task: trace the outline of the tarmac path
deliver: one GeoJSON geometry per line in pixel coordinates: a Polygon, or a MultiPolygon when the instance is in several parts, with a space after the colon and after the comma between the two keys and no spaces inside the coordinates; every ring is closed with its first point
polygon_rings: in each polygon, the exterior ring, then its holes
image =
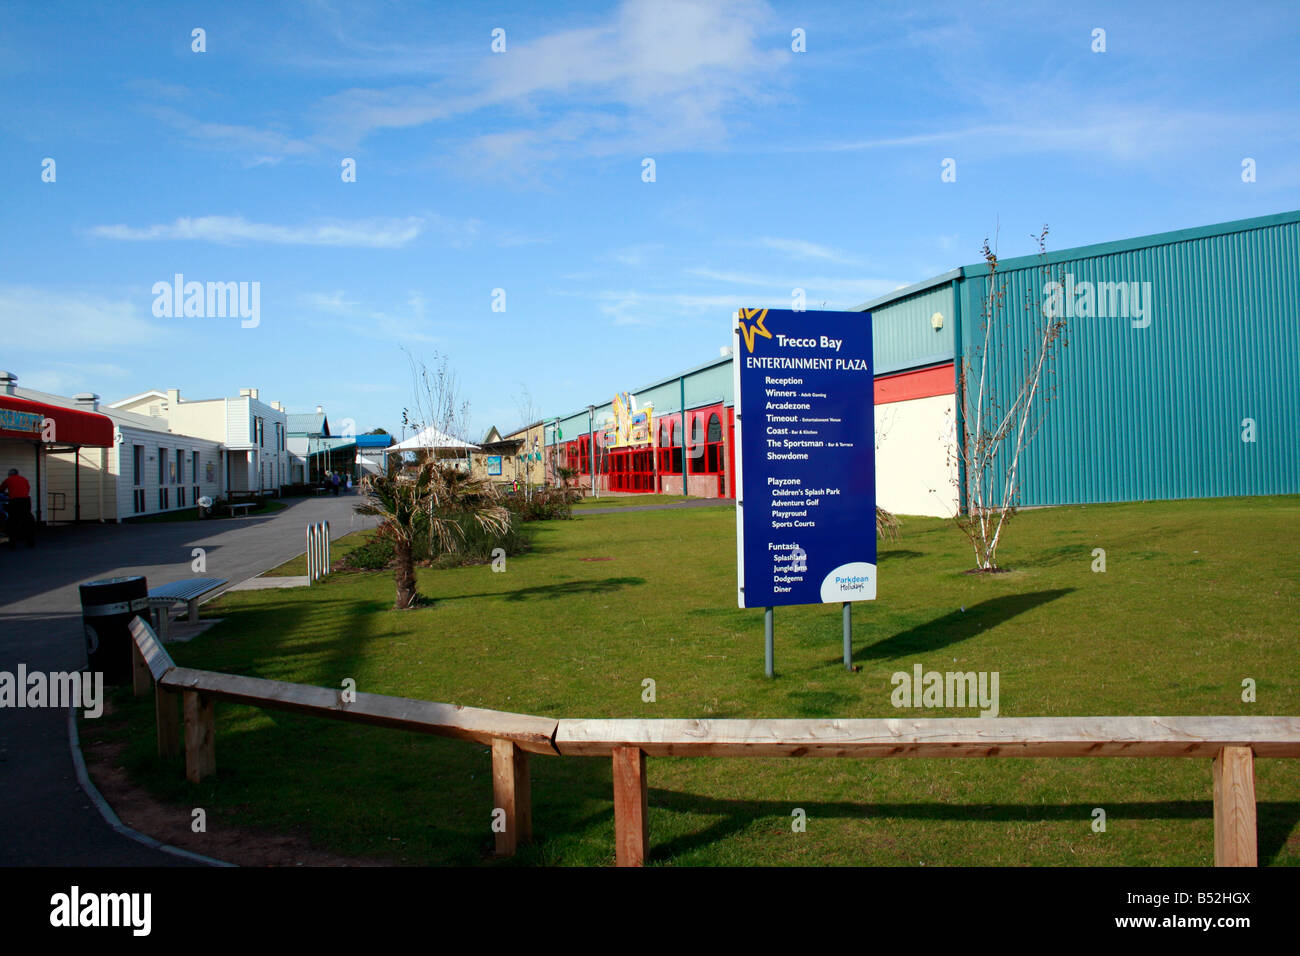
{"type": "MultiPolygon", "coordinates": [[[[287,500],[288,508],[271,514],[219,520],[128,524],[90,524],[41,529],[36,548],[0,546],[0,671],[16,674],[19,662],[30,672],[78,671],[87,665],[78,584],[98,579],[142,573],[151,587],[190,577],[193,547],[206,549],[206,576],[226,578],[232,586],[304,553],[306,525],[327,519],[336,538],[351,530],[374,526],[375,519],[352,514],[356,495],[287,500]]],[[[146,845],[120,832],[107,821],[79,782],[70,744],[68,711],[60,708],[16,708],[0,707],[0,866],[175,866],[198,862],[146,845]]]]}

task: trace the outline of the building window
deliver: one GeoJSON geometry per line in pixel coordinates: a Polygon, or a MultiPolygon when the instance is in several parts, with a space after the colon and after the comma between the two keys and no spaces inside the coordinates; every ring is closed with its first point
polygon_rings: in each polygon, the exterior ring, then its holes
{"type": "Polygon", "coordinates": [[[705,447],[701,415],[691,415],[690,439],[688,453],[690,460],[690,474],[705,473],[705,447]]]}
{"type": "Polygon", "coordinates": [[[133,445],[133,485],[137,487],[143,485],[144,481],[143,477],[144,471],[144,446],[140,445],[133,445]]]}
{"type": "Polygon", "coordinates": [[[661,421],[660,442],[660,473],[667,475],[680,475],[682,471],[682,450],[679,443],[679,433],[676,420],[661,421]]]}
{"type": "Polygon", "coordinates": [[[690,458],[690,474],[722,475],[725,471],[722,428],[719,415],[715,412],[709,412],[707,418],[703,413],[692,416],[690,458]]]}
{"type": "Polygon", "coordinates": [[[167,484],[166,479],[168,464],[170,460],[168,449],[160,446],[158,449],[158,484],[161,486],[167,484]]]}
{"type": "Polygon", "coordinates": [[[185,453],[183,449],[176,449],[176,461],[175,463],[176,473],[174,477],[174,481],[179,484],[184,484],[184,478],[185,453]]]}

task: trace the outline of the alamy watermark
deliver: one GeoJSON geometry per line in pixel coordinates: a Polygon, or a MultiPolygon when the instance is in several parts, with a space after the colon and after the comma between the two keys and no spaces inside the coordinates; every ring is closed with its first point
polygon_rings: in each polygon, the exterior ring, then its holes
{"type": "Polygon", "coordinates": [[[891,695],[891,703],[896,708],[912,707],[923,708],[980,708],[981,717],[997,717],[999,712],[999,672],[953,672],[923,671],[922,664],[914,664],[913,673],[895,672],[890,679],[894,689],[891,695]]]}
{"type": "Polygon", "coordinates": [[[16,673],[0,670],[0,708],[53,708],[66,709],[70,707],[82,709],[86,718],[94,719],[103,715],[103,672],[28,672],[25,664],[19,663],[16,673]]]}
{"type": "Polygon", "coordinates": [[[172,282],[160,281],[154,284],[150,292],[155,296],[152,308],[153,315],[158,318],[203,317],[213,318],[240,317],[242,328],[256,328],[260,323],[260,281],[210,282],[185,281],[183,274],[176,273],[172,282]]]}
{"type": "Polygon", "coordinates": [[[147,892],[100,893],[84,892],[74,884],[67,893],[56,893],[51,898],[50,926],[66,928],[90,927],[94,928],[113,927],[131,928],[133,936],[148,936],[151,931],[151,894],[147,892]]]}
{"type": "Polygon", "coordinates": [[[1129,318],[1133,328],[1145,328],[1151,324],[1152,282],[1093,282],[1089,280],[1076,280],[1072,273],[1066,273],[1063,283],[1055,280],[1049,281],[1043,285],[1043,315],[1048,318],[1129,318]]]}

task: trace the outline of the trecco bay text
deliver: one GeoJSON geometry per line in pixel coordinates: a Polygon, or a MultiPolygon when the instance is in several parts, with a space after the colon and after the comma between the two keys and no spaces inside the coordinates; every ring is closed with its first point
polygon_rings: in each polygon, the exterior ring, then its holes
{"type": "MultiPolygon", "coordinates": [[[[870,371],[869,364],[865,359],[849,358],[776,356],[751,356],[746,356],[746,368],[777,369],[801,369],[831,371],[870,371]]],[[[774,336],[779,348],[820,348],[838,352],[844,340],[823,336],[816,338],[794,338],[778,334],[774,336]]]]}

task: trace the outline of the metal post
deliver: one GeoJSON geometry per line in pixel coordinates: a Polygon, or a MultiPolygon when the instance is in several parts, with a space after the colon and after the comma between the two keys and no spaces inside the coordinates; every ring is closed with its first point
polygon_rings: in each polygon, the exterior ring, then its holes
{"type": "Polygon", "coordinates": [[[328,575],[330,568],[330,529],[329,522],[325,521],[323,527],[323,542],[324,558],[322,570],[322,575],[328,575]]]}
{"type": "Polygon", "coordinates": [[[596,496],[595,457],[594,426],[594,417],[595,405],[589,405],[589,463],[591,483],[591,493],[593,497],[596,496]]]}
{"type": "Polygon", "coordinates": [[[774,608],[770,606],[765,608],[765,673],[768,678],[774,678],[774,608]]]}
{"type": "Polygon", "coordinates": [[[852,659],[851,602],[843,602],[843,660],[845,668],[851,672],[853,668],[852,659]]]}

